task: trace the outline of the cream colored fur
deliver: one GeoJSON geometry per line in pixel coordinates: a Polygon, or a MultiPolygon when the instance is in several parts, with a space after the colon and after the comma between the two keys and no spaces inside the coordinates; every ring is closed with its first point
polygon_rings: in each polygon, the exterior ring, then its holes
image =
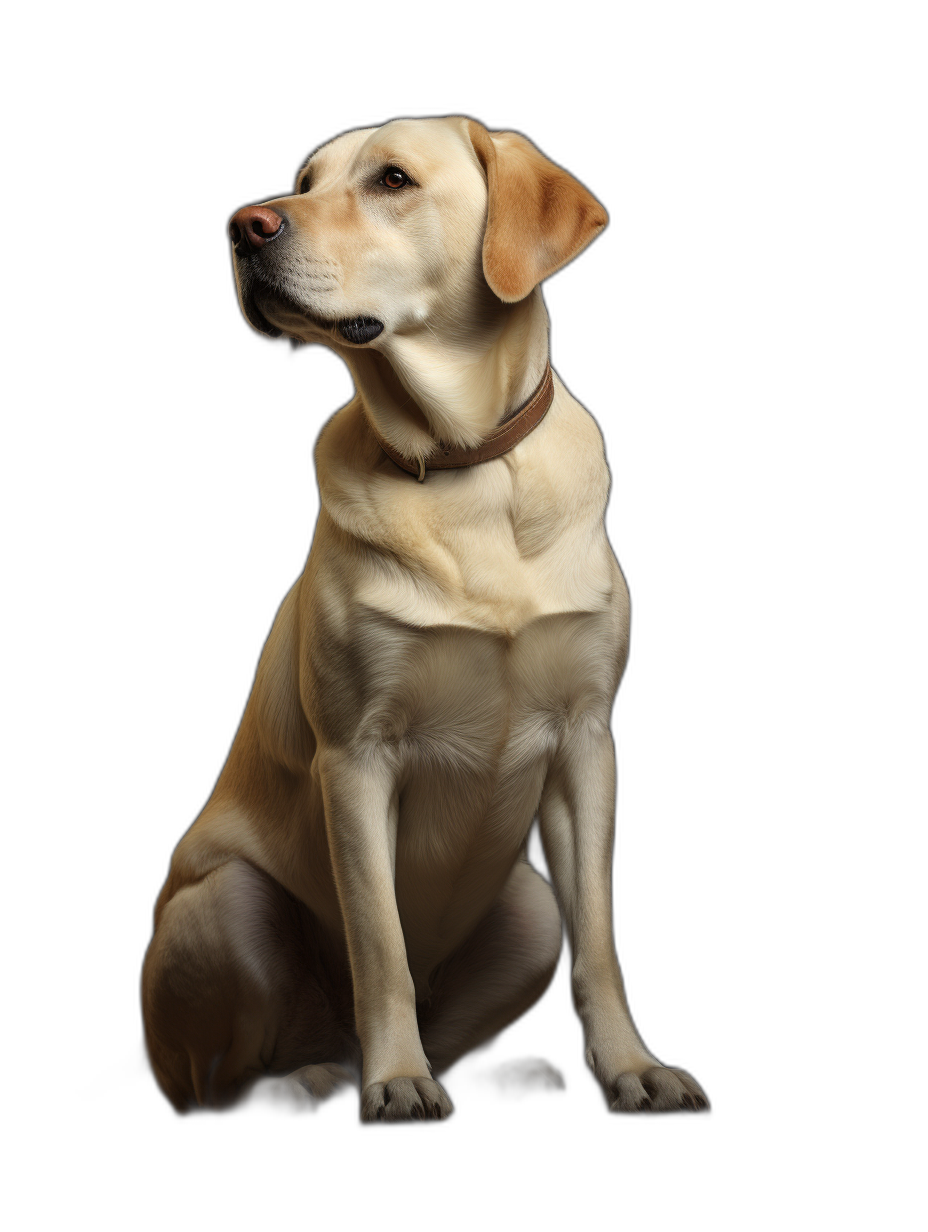
{"type": "Polygon", "coordinates": [[[291,337],[330,345],[353,372],[357,395],[325,425],[315,451],[322,506],[306,568],[277,613],[235,745],[209,804],[178,846],[159,905],[144,977],[146,1028],[155,1071],[174,1104],[220,1102],[249,1076],[267,1069],[339,1062],[357,1039],[362,1067],[362,1114],[368,1119],[447,1115],[452,1105],[433,1073],[531,1005],[550,979],[560,944],[558,911],[548,889],[523,859],[528,833],[536,817],[572,951],[572,980],[590,1064],[615,1110],[701,1108],[706,1098],[689,1074],[663,1067],[644,1045],[629,1016],[613,941],[611,887],[615,766],[608,719],[628,651],[628,594],[603,526],[609,478],[598,425],[558,380],[547,417],[507,455],[469,468],[431,472],[421,484],[386,458],[370,427],[411,460],[428,459],[440,441],[472,446],[535,390],[548,358],[548,318],[536,280],[576,254],[605,224],[605,214],[585,189],[516,134],[492,134],[467,119],[404,120],[342,136],[319,149],[297,179],[308,191],[265,204],[286,218],[288,229],[250,292],[262,319],[291,337]],[[384,332],[364,346],[345,342],[333,323],[356,316],[379,318],[384,332]],[[413,177],[413,187],[391,192],[376,177],[394,164],[413,177]],[[328,1041],[345,1037],[343,1056],[327,1055],[328,1041]]]}

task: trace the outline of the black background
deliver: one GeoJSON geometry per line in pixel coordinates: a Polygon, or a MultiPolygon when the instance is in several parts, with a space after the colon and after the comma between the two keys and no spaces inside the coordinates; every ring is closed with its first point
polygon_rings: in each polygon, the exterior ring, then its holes
{"type": "MultiPolygon", "coordinates": [[[[339,133],[405,116],[468,115],[492,128],[520,131],[588,187],[611,215],[604,235],[542,288],[551,322],[551,365],[603,430],[613,485],[605,521],[632,598],[631,653],[612,716],[617,770],[614,882],[616,947],[633,1018],[649,1049],[665,1064],[686,1068],[701,1084],[715,1109],[709,1117],[677,1117],[635,1128],[608,1120],[584,1071],[582,1035],[571,1005],[566,954],[546,998],[498,1041],[494,1056],[545,1055],[568,1079],[569,1095],[541,1110],[474,1109],[461,1094],[453,1130],[459,1143],[519,1121],[524,1136],[536,1125],[561,1146],[626,1144],[642,1134],[710,1144],[744,1105],[742,1053],[751,1039],[751,936],[740,909],[753,892],[760,800],[751,776],[754,738],[752,592],[746,580],[755,532],[743,459],[757,451],[745,407],[764,387],[751,347],[757,309],[746,297],[748,121],[731,107],[730,78],[692,69],[680,48],[672,66],[655,52],[641,64],[629,53],[574,69],[570,81],[495,84],[492,70],[420,75],[368,72],[333,96],[317,69],[266,94],[242,85],[238,68],[212,68],[209,84],[186,85],[139,113],[132,176],[150,180],[142,226],[148,255],[143,306],[117,286],[107,306],[121,331],[110,352],[131,374],[134,413],[123,422],[123,464],[107,481],[108,577],[117,611],[107,626],[107,694],[120,718],[108,735],[117,765],[107,825],[131,877],[121,883],[111,993],[126,1054],[121,1103],[135,1130],[169,1142],[238,1144],[255,1133],[243,1118],[178,1121],[160,1096],[140,1056],[139,972],[152,932],[152,912],[175,846],[207,801],[235,736],[276,611],[306,563],[319,505],[311,453],[320,425],[352,396],[349,372],[323,348],[292,355],[285,344],[260,339],[244,324],[235,297],[226,226],[236,208],[288,193],[307,154],[339,133]]],[[[325,1130],[366,1149],[351,1120],[330,1116],[325,1130]]],[[[305,1145],[323,1132],[306,1124],[285,1130],[305,1145]]]]}

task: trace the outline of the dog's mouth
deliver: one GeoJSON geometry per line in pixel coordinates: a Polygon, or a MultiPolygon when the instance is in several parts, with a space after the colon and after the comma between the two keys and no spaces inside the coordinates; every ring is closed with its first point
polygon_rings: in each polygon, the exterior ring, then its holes
{"type": "Polygon", "coordinates": [[[259,332],[271,337],[279,337],[284,333],[282,329],[270,323],[258,307],[254,293],[255,289],[253,285],[245,287],[244,280],[240,279],[240,303],[243,313],[251,326],[259,332]]]}
{"type": "Polygon", "coordinates": [[[286,333],[290,335],[302,333],[307,325],[318,331],[331,334],[334,322],[311,313],[283,290],[275,287],[269,287],[260,280],[254,284],[250,297],[250,305],[255,317],[264,322],[264,333],[272,329],[274,337],[286,333]]]}
{"type": "Polygon", "coordinates": [[[280,288],[269,286],[251,270],[236,262],[241,306],[246,319],[257,331],[271,337],[279,337],[286,333],[304,341],[300,336],[301,329],[307,325],[330,336],[337,334],[340,340],[356,346],[367,345],[382,333],[385,327],[383,321],[371,316],[359,316],[343,318],[325,318],[310,312],[280,288]],[[269,319],[269,313],[282,323],[278,324],[269,319]]]}
{"type": "Polygon", "coordinates": [[[383,333],[387,326],[379,318],[362,315],[355,317],[321,317],[299,302],[286,285],[287,272],[264,268],[252,257],[245,259],[235,250],[233,262],[239,294],[239,302],[248,323],[261,334],[273,339],[282,338],[310,341],[306,336],[307,325],[330,338],[337,334],[339,342],[348,342],[349,346],[365,346],[383,333]]]}
{"type": "Polygon", "coordinates": [[[361,316],[339,320],[335,325],[344,340],[359,345],[367,344],[382,333],[384,329],[384,323],[373,317],[361,316]]]}

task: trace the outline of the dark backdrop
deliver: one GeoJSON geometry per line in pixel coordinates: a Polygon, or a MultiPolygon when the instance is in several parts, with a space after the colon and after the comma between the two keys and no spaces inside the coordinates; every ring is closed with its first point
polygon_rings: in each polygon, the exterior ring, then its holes
{"type": "MultiPolygon", "coordinates": [[[[134,874],[124,891],[114,994],[127,1052],[127,1106],[139,1123],[169,1135],[205,1131],[176,1124],[139,1058],[138,974],[152,933],[152,911],[176,845],[208,800],[235,735],[275,613],[306,563],[318,508],[311,450],[323,421],[351,397],[349,372],[323,348],[297,354],[250,333],[236,303],[226,228],[235,208],[289,192],[304,157],[339,133],[404,116],[469,115],[492,129],[514,128],[589,187],[610,214],[610,226],[577,260],[545,283],[553,368],[603,430],[613,483],[607,517],[610,542],[632,594],[631,653],[614,708],[617,786],[614,880],[616,946],[635,1025],[658,1060],[690,1070],[715,1106],[710,1120],[678,1119],[666,1133],[709,1133],[739,1100],[731,1036],[745,1033],[741,983],[751,938],[734,922],[753,872],[740,858],[752,724],[745,659],[750,605],[739,581],[754,532],[743,507],[744,397],[751,381],[751,328],[741,294],[744,223],[738,168],[744,134],[711,81],[657,75],[647,92],[618,90],[602,75],[582,93],[490,89],[481,73],[461,84],[362,84],[330,103],[323,92],[286,87],[270,109],[235,102],[235,74],[217,70],[217,88],[168,100],[139,128],[138,173],[155,178],[147,222],[148,288],[142,315],[127,320],[118,351],[131,369],[136,411],[123,428],[126,464],[112,481],[111,540],[127,545],[111,565],[123,631],[111,689],[124,720],[113,734],[128,780],[113,797],[113,826],[134,874]]],[[[574,1093],[570,1114],[585,1133],[628,1132],[604,1125],[594,1090],[584,1077],[582,1037],[569,1000],[569,970],[564,959],[549,993],[497,1046],[498,1056],[544,1055],[566,1075],[574,1093]]],[[[127,308],[115,292],[111,313],[127,308]]]]}

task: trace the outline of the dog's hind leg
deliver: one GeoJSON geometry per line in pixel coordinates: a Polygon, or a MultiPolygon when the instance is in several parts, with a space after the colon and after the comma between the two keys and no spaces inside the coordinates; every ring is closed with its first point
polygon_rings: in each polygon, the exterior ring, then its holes
{"type": "Polygon", "coordinates": [[[142,993],[146,1040],[154,1072],[165,1094],[180,1112],[193,1105],[220,1106],[231,1102],[252,1079],[266,1072],[283,1072],[303,1064],[338,1061],[351,1054],[350,1038],[323,985],[311,938],[311,916],[275,880],[244,861],[234,858],[197,882],[180,888],[162,909],[143,969],[142,993]]]}
{"type": "Polygon", "coordinates": [[[561,948],[561,920],[555,897],[549,885],[528,862],[518,862],[495,903],[473,933],[435,973],[429,1002],[419,1007],[422,1044],[434,1073],[442,1073],[465,1053],[487,1041],[531,1007],[540,998],[552,979],[561,948]]]}

